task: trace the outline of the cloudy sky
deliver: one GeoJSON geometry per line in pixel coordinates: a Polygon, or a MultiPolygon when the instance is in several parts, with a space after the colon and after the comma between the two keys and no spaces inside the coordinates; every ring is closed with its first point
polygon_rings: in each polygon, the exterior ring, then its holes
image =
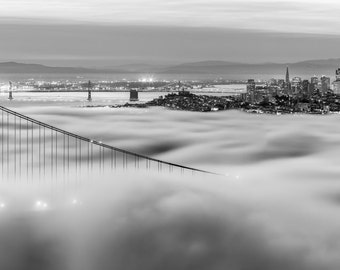
{"type": "Polygon", "coordinates": [[[110,65],[114,63],[139,62],[172,62],[210,60],[227,60],[245,62],[264,62],[268,61],[285,62],[319,58],[336,58],[340,40],[340,3],[335,0],[316,1],[318,0],[291,0],[279,1],[269,0],[106,0],[1,0],[0,19],[0,33],[2,41],[0,47],[0,60],[40,61],[46,63],[65,63],[93,65],[110,65]]]}

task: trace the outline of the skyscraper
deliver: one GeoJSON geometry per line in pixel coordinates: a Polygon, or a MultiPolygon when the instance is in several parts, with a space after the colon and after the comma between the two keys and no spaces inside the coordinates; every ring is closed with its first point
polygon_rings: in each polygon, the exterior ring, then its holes
{"type": "Polygon", "coordinates": [[[339,67],[336,71],[336,80],[339,81],[340,81],[340,69],[339,67]]]}
{"type": "Polygon", "coordinates": [[[248,102],[253,103],[255,102],[255,93],[256,87],[255,80],[253,79],[248,79],[247,86],[247,92],[248,98],[248,102]]]}
{"type": "Polygon", "coordinates": [[[336,79],[333,83],[333,89],[334,93],[339,95],[340,93],[340,69],[339,67],[336,71],[336,79]]]}
{"type": "Polygon", "coordinates": [[[315,85],[318,85],[319,81],[318,77],[315,75],[312,77],[311,78],[311,83],[315,85]]]}
{"type": "Polygon", "coordinates": [[[321,90],[323,94],[327,93],[328,89],[330,89],[330,78],[323,75],[320,80],[321,82],[321,90]]]}
{"type": "Polygon", "coordinates": [[[302,79],[299,77],[294,77],[292,80],[291,85],[292,93],[296,94],[300,92],[302,87],[302,79]]]}
{"type": "Polygon", "coordinates": [[[287,65],[286,72],[286,77],[285,86],[285,90],[286,94],[291,94],[291,87],[289,75],[289,70],[287,65]]]}
{"type": "Polygon", "coordinates": [[[289,72],[288,66],[287,65],[286,72],[286,84],[288,85],[290,83],[289,72]]]}
{"type": "Polygon", "coordinates": [[[311,95],[315,92],[314,91],[318,89],[319,80],[317,76],[315,74],[312,78],[311,76],[310,92],[310,96],[311,95]]]}
{"type": "Polygon", "coordinates": [[[310,96],[310,84],[309,80],[303,80],[302,83],[302,94],[306,96],[310,96]]]}
{"type": "Polygon", "coordinates": [[[247,93],[251,93],[251,92],[255,91],[256,83],[255,85],[255,80],[253,79],[248,79],[247,86],[247,93]]]}

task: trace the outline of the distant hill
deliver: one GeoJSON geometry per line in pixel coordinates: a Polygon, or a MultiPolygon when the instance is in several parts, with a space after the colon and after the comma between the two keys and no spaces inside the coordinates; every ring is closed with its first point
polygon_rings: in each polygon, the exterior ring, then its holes
{"type": "Polygon", "coordinates": [[[199,61],[201,62],[184,63],[177,66],[180,67],[193,67],[191,68],[200,67],[217,67],[232,66],[241,64],[236,62],[220,61],[199,61]]]}
{"type": "Polygon", "coordinates": [[[205,75],[220,75],[226,78],[235,79],[260,78],[264,79],[273,77],[280,78],[284,78],[286,67],[289,66],[290,73],[291,77],[297,76],[308,77],[315,75],[319,76],[324,75],[334,77],[335,71],[340,65],[340,58],[332,59],[311,60],[292,63],[262,63],[254,64],[240,63],[225,61],[205,61],[186,63],[171,66],[150,64],[130,64],[114,66],[99,69],[78,67],[54,67],[37,64],[28,64],[12,62],[8,62],[0,63],[0,74],[36,74],[40,73],[43,74],[53,73],[64,74],[77,74],[106,73],[110,74],[137,73],[174,74],[188,74],[201,74],[203,79],[205,75]]]}
{"type": "Polygon", "coordinates": [[[337,68],[340,67],[340,58],[338,59],[312,60],[293,63],[268,63],[252,64],[217,61],[206,61],[202,62],[186,63],[174,66],[165,69],[160,73],[169,74],[224,74],[229,77],[252,76],[259,76],[263,75],[265,77],[276,76],[281,73],[283,78],[287,66],[289,66],[291,76],[311,76],[315,74],[320,75],[325,75],[333,77],[337,68]]]}
{"type": "Polygon", "coordinates": [[[141,63],[137,63],[135,64],[130,64],[120,65],[107,68],[112,70],[112,69],[124,71],[128,73],[130,72],[133,73],[156,73],[165,69],[169,67],[168,65],[163,64],[153,64],[141,63]]]}
{"type": "Polygon", "coordinates": [[[13,62],[4,62],[0,63],[0,73],[6,74],[11,73],[15,74],[26,73],[33,73],[31,74],[40,73],[42,74],[47,73],[64,73],[81,74],[90,73],[88,74],[94,73],[117,72],[117,73],[121,71],[117,70],[114,70],[94,69],[78,67],[53,67],[37,64],[29,64],[13,62]]]}

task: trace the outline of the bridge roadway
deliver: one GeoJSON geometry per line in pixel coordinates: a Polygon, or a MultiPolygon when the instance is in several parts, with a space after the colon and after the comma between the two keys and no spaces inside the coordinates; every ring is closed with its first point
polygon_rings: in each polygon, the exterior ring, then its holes
{"type": "MultiPolygon", "coordinates": [[[[88,93],[88,90],[68,90],[59,89],[57,90],[18,90],[12,91],[13,94],[18,93],[88,93]]],[[[207,94],[212,93],[219,94],[234,95],[244,93],[244,92],[240,90],[238,91],[217,91],[219,90],[214,91],[194,90],[190,90],[191,93],[196,94],[207,94]]],[[[113,89],[111,90],[91,90],[91,93],[128,93],[131,91],[129,90],[124,91],[122,90],[117,90],[113,89]]],[[[156,90],[138,90],[139,93],[166,93],[171,94],[169,93],[180,92],[177,90],[172,91],[155,89],[156,90]]],[[[5,90],[7,91],[1,91],[1,93],[7,93],[7,95],[10,91],[5,90]]]]}

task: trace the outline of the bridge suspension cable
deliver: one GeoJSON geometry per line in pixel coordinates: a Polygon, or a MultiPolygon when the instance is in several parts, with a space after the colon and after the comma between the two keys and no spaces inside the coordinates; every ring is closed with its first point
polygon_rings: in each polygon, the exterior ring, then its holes
{"type": "Polygon", "coordinates": [[[215,174],[215,173],[157,159],[108,145],[102,142],[87,138],[39,121],[4,107],[0,106],[0,115],[1,127],[0,131],[1,139],[1,164],[0,166],[2,179],[44,179],[47,177],[56,178],[60,176],[78,175],[83,174],[91,175],[95,171],[102,173],[107,170],[122,170],[132,169],[139,170],[143,168],[148,171],[152,170],[160,172],[165,171],[172,173],[176,170],[181,173],[189,172],[193,173],[197,173],[215,174]]]}

